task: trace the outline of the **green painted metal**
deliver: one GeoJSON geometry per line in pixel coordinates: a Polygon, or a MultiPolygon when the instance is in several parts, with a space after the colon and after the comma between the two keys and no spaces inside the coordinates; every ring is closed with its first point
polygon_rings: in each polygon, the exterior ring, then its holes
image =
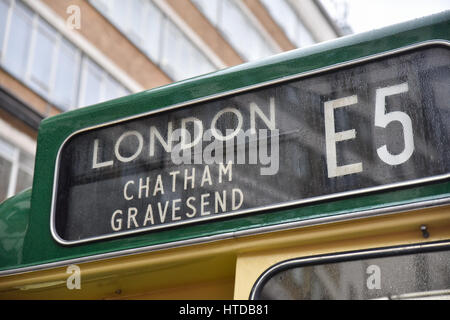
{"type": "Polygon", "coordinates": [[[74,246],[62,246],[53,239],[50,232],[50,215],[53,181],[57,153],[64,140],[75,131],[85,128],[200,98],[218,94],[257,84],[314,70],[408,46],[430,40],[450,40],[450,11],[366,33],[345,37],[306,48],[295,50],[258,61],[241,65],[103,103],[61,114],[43,121],[39,130],[35,172],[31,200],[31,209],[28,209],[30,190],[0,205],[0,223],[6,224],[5,232],[0,233],[0,242],[4,247],[7,238],[15,231],[9,224],[18,222],[17,244],[13,249],[0,251],[0,271],[15,269],[88,256],[232,232],[340,214],[446,197],[450,197],[450,182],[448,181],[323,202],[290,209],[246,215],[214,222],[190,225],[74,246]]]}
{"type": "Polygon", "coordinates": [[[22,264],[23,256],[24,240],[28,227],[30,207],[31,192],[31,188],[30,188],[10,198],[0,204],[0,264],[13,266],[22,264]]]}

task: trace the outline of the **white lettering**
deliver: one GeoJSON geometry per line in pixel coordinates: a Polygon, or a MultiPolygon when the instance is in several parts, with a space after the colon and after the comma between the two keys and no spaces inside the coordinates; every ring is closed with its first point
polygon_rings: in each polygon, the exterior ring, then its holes
{"type": "Polygon", "coordinates": [[[360,172],[363,170],[361,162],[342,166],[337,166],[336,143],[342,141],[356,138],[356,132],[354,129],[335,133],[334,109],[356,104],[358,100],[356,95],[351,96],[325,102],[324,106],[325,116],[325,127],[326,149],[327,161],[328,177],[331,178],[360,172]]]}
{"type": "Polygon", "coordinates": [[[128,213],[127,228],[130,229],[131,227],[131,222],[132,220],[135,227],[139,227],[139,226],[136,220],[136,216],[138,212],[137,208],[133,207],[129,207],[131,208],[128,208],[128,213]]]}
{"type": "Polygon", "coordinates": [[[190,175],[188,175],[188,169],[185,169],[184,176],[184,190],[187,190],[188,181],[190,180],[191,182],[191,189],[193,189],[195,185],[194,186],[195,178],[195,168],[192,168],[192,174],[190,175]]]}
{"type": "Polygon", "coordinates": [[[167,212],[168,205],[168,201],[165,202],[164,210],[162,210],[161,203],[162,202],[158,202],[158,209],[160,218],[160,222],[163,223],[165,222],[165,220],[167,212]]]}
{"type": "Polygon", "coordinates": [[[226,190],[223,190],[222,193],[222,198],[220,198],[220,193],[216,191],[215,194],[215,213],[218,213],[219,211],[219,205],[222,212],[224,212],[226,211],[226,190]]]}
{"type": "Polygon", "coordinates": [[[176,199],[172,201],[172,221],[182,220],[180,216],[176,216],[176,212],[180,210],[180,208],[181,207],[177,206],[181,201],[181,199],[176,199]]]}
{"type": "Polygon", "coordinates": [[[141,199],[142,197],[142,190],[145,190],[145,197],[148,198],[149,194],[150,182],[150,178],[148,177],[146,177],[146,182],[145,184],[141,183],[143,182],[143,178],[140,178],[139,181],[139,189],[138,198],[141,199]]]}
{"type": "Polygon", "coordinates": [[[206,165],[203,172],[201,183],[201,187],[203,187],[203,186],[206,181],[211,187],[212,183],[211,176],[210,172],[209,167],[210,166],[206,165]]]}
{"type": "Polygon", "coordinates": [[[252,102],[250,104],[250,125],[251,133],[254,134],[256,133],[256,119],[255,115],[258,114],[258,115],[263,121],[267,126],[269,129],[274,130],[276,129],[275,116],[275,101],[274,97],[270,97],[270,107],[269,105],[270,111],[269,110],[270,115],[270,119],[268,119],[264,113],[262,111],[257,105],[256,103],[252,102]]]}
{"type": "Polygon", "coordinates": [[[186,118],[182,119],[181,124],[181,149],[186,149],[190,148],[198,143],[201,139],[203,135],[203,122],[197,118],[193,117],[188,117],[190,118],[186,118]],[[187,139],[187,137],[186,133],[188,133],[186,127],[186,123],[191,121],[194,125],[194,139],[191,143],[186,143],[187,139]]]}
{"type": "Polygon", "coordinates": [[[211,131],[214,137],[220,141],[224,141],[232,138],[238,134],[242,127],[243,120],[242,115],[237,109],[233,108],[225,108],[217,113],[212,120],[211,125],[211,131]],[[227,112],[230,112],[236,115],[238,122],[237,126],[233,132],[225,136],[224,136],[217,131],[216,127],[216,123],[220,116],[227,112]]]}
{"type": "Polygon", "coordinates": [[[133,195],[129,196],[127,192],[128,188],[128,187],[130,184],[134,184],[134,181],[133,180],[129,180],[125,185],[124,187],[123,194],[125,199],[128,200],[132,200],[134,198],[133,195]]]}
{"type": "Polygon", "coordinates": [[[172,192],[175,192],[176,188],[176,176],[181,172],[179,171],[173,171],[169,173],[172,177],[172,192]]]}
{"type": "Polygon", "coordinates": [[[150,221],[153,226],[154,222],[152,206],[150,203],[147,207],[147,209],[145,217],[143,224],[143,226],[146,226],[148,221],[150,221]]]}
{"type": "Polygon", "coordinates": [[[123,214],[122,210],[115,210],[111,218],[111,226],[114,231],[118,231],[121,230],[122,226],[122,218],[116,218],[116,215],[120,214],[121,215],[123,214]]]}
{"type": "Polygon", "coordinates": [[[236,188],[232,190],[232,210],[236,210],[240,208],[243,202],[244,197],[242,191],[239,189],[236,188]],[[240,200],[238,204],[236,202],[236,194],[240,194],[239,195],[240,200]]]}
{"type": "Polygon", "coordinates": [[[403,93],[408,92],[408,83],[404,83],[384,88],[376,89],[375,123],[375,125],[379,127],[386,128],[388,124],[394,121],[400,122],[403,128],[404,148],[400,154],[394,155],[389,152],[386,145],[384,145],[376,150],[381,160],[390,165],[398,165],[407,161],[412,155],[414,151],[414,142],[412,124],[411,118],[406,113],[398,111],[390,112],[386,113],[386,97],[403,93]]]}
{"type": "Polygon", "coordinates": [[[162,182],[161,175],[158,175],[157,178],[153,194],[154,197],[158,191],[159,193],[160,191],[161,195],[164,195],[164,190],[162,182]]]}
{"type": "Polygon", "coordinates": [[[151,157],[154,156],[155,152],[154,148],[155,142],[155,137],[158,139],[161,145],[164,149],[167,152],[171,152],[172,148],[173,132],[172,123],[171,120],[168,124],[167,141],[164,141],[163,137],[162,136],[157,129],[153,126],[150,127],[150,141],[149,154],[151,157]]]}
{"type": "Polygon", "coordinates": [[[209,215],[210,213],[210,211],[206,211],[204,207],[210,204],[208,203],[210,202],[205,201],[205,198],[207,198],[211,195],[208,193],[201,195],[201,199],[200,212],[201,216],[209,215]]]}
{"type": "Polygon", "coordinates": [[[197,211],[195,206],[191,204],[191,202],[196,200],[196,198],[191,196],[187,199],[186,204],[191,210],[193,212],[189,213],[186,213],[186,216],[190,218],[194,217],[197,211]]]}
{"type": "Polygon", "coordinates": [[[94,141],[93,158],[93,164],[92,168],[94,169],[104,167],[113,165],[113,160],[111,160],[103,162],[98,163],[98,153],[99,139],[95,139],[94,141]]]}
{"type": "Polygon", "coordinates": [[[222,183],[222,174],[224,174],[225,175],[228,171],[228,181],[232,181],[232,164],[230,161],[226,167],[221,163],[219,167],[219,183],[222,183]]]}
{"type": "Polygon", "coordinates": [[[143,138],[141,134],[137,131],[128,131],[124,133],[123,133],[116,142],[114,150],[115,151],[115,155],[118,160],[122,162],[129,162],[137,158],[141,152],[143,147],[143,138]],[[134,136],[137,138],[138,142],[138,146],[134,154],[130,155],[132,156],[125,157],[120,154],[119,149],[122,142],[127,136],[134,136]]]}

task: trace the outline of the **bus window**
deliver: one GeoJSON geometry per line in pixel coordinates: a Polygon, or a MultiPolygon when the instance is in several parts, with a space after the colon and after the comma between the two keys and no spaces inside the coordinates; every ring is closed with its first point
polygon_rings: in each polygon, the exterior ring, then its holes
{"type": "Polygon", "coordinates": [[[329,256],[316,257],[308,259],[296,259],[283,262],[276,265],[265,272],[258,280],[252,291],[251,298],[255,299],[276,300],[343,300],[380,299],[450,299],[450,253],[448,245],[444,250],[429,252],[425,252],[421,249],[412,249],[416,252],[411,253],[411,248],[400,248],[370,251],[329,256]],[[404,249],[410,253],[405,254],[404,249]]]}

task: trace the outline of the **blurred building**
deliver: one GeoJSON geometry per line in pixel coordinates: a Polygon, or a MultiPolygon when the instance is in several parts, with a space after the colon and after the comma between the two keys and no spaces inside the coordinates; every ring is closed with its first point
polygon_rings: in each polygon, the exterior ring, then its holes
{"type": "Polygon", "coordinates": [[[152,88],[208,72],[254,60],[337,37],[342,34],[317,0],[85,0],[0,0],[0,201],[30,186],[32,181],[37,132],[40,121],[45,118],[62,112],[152,88]]]}

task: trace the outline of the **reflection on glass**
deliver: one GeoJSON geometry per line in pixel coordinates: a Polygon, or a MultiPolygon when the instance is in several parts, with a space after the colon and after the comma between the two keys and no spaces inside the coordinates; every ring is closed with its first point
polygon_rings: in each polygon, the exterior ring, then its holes
{"type": "Polygon", "coordinates": [[[269,280],[263,286],[258,297],[260,299],[305,300],[341,300],[382,299],[450,299],[450,251],[423,253],[407,255],[333,263],[310,266],[293,265],[287,269],[271,275],[269,280]]]}

